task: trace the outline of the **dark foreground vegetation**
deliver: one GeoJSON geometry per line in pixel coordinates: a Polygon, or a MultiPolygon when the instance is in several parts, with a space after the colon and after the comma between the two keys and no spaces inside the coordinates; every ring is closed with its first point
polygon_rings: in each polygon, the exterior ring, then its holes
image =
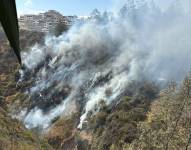
{"type": "Polygon", "coordinates": [[[25,150],[48,149],[52,149],[51,147],[46,140],[41,138],[36,134],[31,131],[27,130],[22,123],[17,120],[12,118],[9,114],[11,110],[12,109],[18,106],[22,103],[22,102],[27,100],[27,96],[17,90],[16,85],[16,80],[17,76],[16,75],[18,71],[19,67],[19,65],[16,58],[10,48],[4,34],[0,33],[1,34],[0,41],[0,150],[25,150]]]}
{"type": "MultiPolygon", "coordinates": [[[[158,87],[153,83],[147,81],[141,82],[132,82],[129,86],[129,88],[120,99],[107,106],[104,101],[104,100],[99,103],[98,109],[96,114],[89,113],[88,121],[84,126],[82,130],[78,130],[77,127],[79,120],[80,112],[75,113],[70,116],[66,117],[57,118],[49,131],[42,135],[38,135],[35,131],[29,131],[17,120],[10,117],[10,112],[17,111],[21,107],[28,104],[29,98],[16,85],[17,77],[19,66],[16,62],[16,59],[12,53],[4,36],[1,34],[0,43],[0,149],[5,150],[31,150],[42,149],[47,150],[51,149],[70,150],[76,149],[83,150],[191,150],[191,75],[186,76],[182,84],[177,86],[174,82],[170,83],[168,87],[160,92],[158,87]]],[[[37,40],[43,43],[43,34],[39,33],[31,33],[26,31],[22,31],[21,36],[21,45],[24,50],[36,43],[37,40]],[[30,36],[30,41],[27,43],[25,39],[29,39],[30,36]]]]}
{"type": "Polygon", "coordinates": [[[119,150],[123,149],[128,150],[190,150],[191,148],[191,81],[191,74],[185,78],[185,79],[181,86],[177,87],[173,81],[168,88],[162,91],[154,101],[150,101],[149,97],[145,97],[145,93],[144,92],[137,98],[132,102],[133,98],[129,97],[124,98],[115,108],[108,109],[103,102],[100,108],[100,112],[90,119],[90,126],[93,131],[93,136],[92,149],[102,149],[119,150]]]}

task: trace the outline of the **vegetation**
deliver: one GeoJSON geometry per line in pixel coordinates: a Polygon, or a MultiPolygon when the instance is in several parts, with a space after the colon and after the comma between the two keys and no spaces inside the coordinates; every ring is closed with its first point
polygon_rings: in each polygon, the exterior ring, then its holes
{"type": "Polygon", "coordinates": [[[77,119],[78,114],[74,114],[71,116],[67,117],[58,119],[52,127],[50,131],[47,133],[46,138],[51,146],[55,149],[74,149],[76,145],[74,140],[76,135],[76,131],[75,126],[77,122],[76,117],[77,119]]]}
{"type": "Polygon", "coordinates": [[[186,77],[181,87],[180,88],[176,87],[174,83],[169,86],[169,88],[162,92],[159,98],[151,105],[151,109],[147,115],[147,120],[139,124],[139,129],[140,135],[138,140],[134,141],[131,145],[132,149],[147,149],[152,150],[150,149],[163,150],[187,150],[191,149],[191,92],[191,74],[187,77],[186,77]]]}
{"type": "Polygon", "coordinates": [[[95,115],[89,119],[89,125],[88,123],[89,130],[91,130],[93,135],[92,148],[90,149],[95,150],[93,149],[97,150],[122,149],[125,144],[129,144],[139,137],[138,123],[145,120],[149,107],[153,99],[152,98],[156,97],[157,95],[157,88],[152,84],[147,82],[142,84],[136,92],[137,93],[135,96],[129,97],[128,96],[121,99],[119,103],[114,103],[112,107],[107,107],[103,100],[102,103],[101,101],[99,108],[100,106],[100,111],[95,115]],[[150,98],[150,95],[153,95],[154,97],[150,98]]]}
{"type": "Polygon", "coordinates": [[[37,150],[35,149],[43,150],[47,150],[52,149],[51,147],[46,140],[42,139],[37,135],[29,130],[28,130],[17,120],[10,117],[9,113],[22,106],[26,102],[27,98],[27,96],[20,92],[19,91],[16,86],[16,80],[17,78],[16,73],[18,72],[19,64],[18,64],[16,59],[9,49],[10,49],[6,40],[5,39],[4,35],[1,36],[3,37],[0,41],[0,74],[0,149],[3,150],[37,150]],[[15,108],[11,107],[14,106],[15,108]],[[20,106],[18,107],[15,106],[20,106]]]}
{"type": "MultiPolygon", "coordinates": [[[[148,82],[133,82],[130,84],[123,97],[107,106],[103,99],[98,106],[98,112],[94,114],[90,112],[87,124],[81,131],[76,128],[79,122],[79,118],[80,114],[74,114],[70,116],[58,118],[54,121],[52,126],[45,136],[40,137],[33,132],[26,129],[19,121],[14,119],[9,116],[10,113],[16,113],[19,109],[24,107],[29,104],[27,96],[17,89],[16,82],[18,78],[17,74],[19,66],[16,59],[9,49],[10,49],[6,40],[0,37],[0,111],[0,149],[5,150],[26,150],[46,149],[44,150],[55,149],[104,150],[191,150],[191,74],[185,77],[182,85],[177,86],[174,82],[170,83],[168,88],[159,93],[159,89],[155,84],[148,82]]],[[[21,46],[25,49],[36,43],[36,40],[40,41],[39,44],[43,44],[43,36],[41,33],[37,34],[25,31],[21,31],[21,46]],[[33,38],[27,43],[24,43],[29,37],[33,38]]],[[[111,91],[107,90],[105,93],[109,95],[111,91]]],[[[31,84],[26,82],[24,86],[28,86],[31,84]]],[[[2,33],[0,36],[4,36],[2,33]]]]}
{"type": "Polygon", "coordinates": [[[41,149],[43,150],[52,149],[45,140],[41,139],[36,135],[30,131],[25,129],[21,123],[14,119],[11,119],[10,116],[7,115],[8,113],[4,108],[0,107],[0,149],[5,150],[24,150],[28,149],[32,150],[41,149]]]}
{"type": "Polygon", "coordinates": [[[44,42],[44,38],[45,34],[43,33],[32,31],[30,31],[20,30],[20,44],[21,50],[23,50],[27,49],[31,47],[31,45],[40,44],[42,45],[44,42]]]}
{"type": "Polygon", "coordinates": [[[124,97],[120,102],[115,105],[109,107],[102,101],[99,106],[100,110],[99,112],[89,119],[88,127],[93,136],[92,145],[91,149],[100,150],[104,149],[105,150],[161,150],[191,150],[191,83],[191,74],[187,76],[181,86],[177,86],[173,81],[166,90],[161,91],[157,97],[156,88],[152,86],[143,86],[138,94],[134,97],[124,97]]]}
{"type": "Polygon", "coordinates": [[[68,31],[69,27],[70,26],[68,26],[64,23],[61,23],[57,24],[57,25],[54,32],[55,36],[59,37],[57,36],[59,36],[64,32],[68,31]]]}

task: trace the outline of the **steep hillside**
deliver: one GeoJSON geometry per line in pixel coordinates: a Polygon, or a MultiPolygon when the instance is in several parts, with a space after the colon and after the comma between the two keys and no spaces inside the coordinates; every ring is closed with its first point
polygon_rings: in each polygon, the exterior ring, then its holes
{"type": "MultiPolygon", "coordinates": [[[[19,66],[15,57],[3,33],[0,33],[0,149],[5,150],[35,149],[78,150],[191,150],[191,73],[183,79],[190,66],[191,55],[187,55],[190,53],[190,27],[187,22],[187,14],[184,19],[181,14],[173,17],[174,12],[175,8],[170,8],[174,10],[168,10],[165,15],[157,10],[153,13],[147,12],[141,13],[138,10],[130,12],[123,12],[117,20],[111,20],[111,22],[97,22],[79,27],[59,37],[51,36],[45,39],[44,34],[36,32],[21,31],[20,38],[21,47],[23,51],[23,66],[19,66]],[[128,17],[129,13],[136,13],[138,20],[132,20],[132,27],[128,24],[131,20],[131,16],[124,22],[124,18],[128,17]],[[174,24],[180,20],[185,21],[185,24],[174,24]],[[175,79],[178,83],[174,82],[170,83],[168,88],[168,83],[171,79],[175,79]],[[145,14],[149,19],[151,21],[145,21],[145,14]],[[154,23],[159,21],[159,26],[154,23]],[[39,46],[33,46],[38,42],[39,46]],[[182,41],[182,37],[187,37],[183,40],[182,41]]],[[[145,10],[145,6],[141,9],[145,10]]],[[[151,12],[156,9],[154,7],[151,12]]]]}
{"type": "Polygon", "coordinates": [[[35,134],[28,130],[17,120],[12,118],[9,114],[9,110],[11,105],[14,103],[20,102],[20,99],[24,101],[26,97],[24,94],[20,93],[16,87],[17,72],[19,67],[20,67],[14,55],[10,49],[7,41],[3,33],[1,33],[0,36],[0,69],[0,149],[5,150],[30,150],[43,149],[47,150],[48,149],[52,149],[47,142],[47,141],[42,139],[35,134]]]}

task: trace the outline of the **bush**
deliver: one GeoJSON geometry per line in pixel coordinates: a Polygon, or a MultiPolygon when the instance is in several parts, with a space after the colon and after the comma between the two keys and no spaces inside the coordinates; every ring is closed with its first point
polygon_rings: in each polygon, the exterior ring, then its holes
{"type": "Polygon", "coordinates": [[[57,36],[59,36],[64,32],[68,31],[69,27],[65,24],[64,23],[61,23],[57,24],[57,25],[55,29],[55,33],[54,31],[55,36],[59,37],[57,36]]]}

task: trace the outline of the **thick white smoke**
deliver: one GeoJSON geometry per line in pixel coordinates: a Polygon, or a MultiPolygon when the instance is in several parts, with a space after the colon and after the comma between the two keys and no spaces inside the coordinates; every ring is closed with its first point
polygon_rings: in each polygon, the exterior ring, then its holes
{"type": "Polygon", "coordinates": [[[79,127],[81,127],[86,118],[89,111],[93,110],[100,100],[105,100],[108,104],[117,99],[126,89],[130,81],[135,80],[147,79],[159,82],[165,82],[173,79],[180,81],[189,70],[191,66],[191,30],[190,26],[191,22],[190,9],[186,4],[190,1],[185,0],[180,3],[170,3],[168,8],[161,10],[160,6],[153,2],[139,4],[138,6],[127,4],[111,17],[111,13],[100,16],[94,16],[91,20],[84,24],[79,25],[75,25],[66,33],[59,37],[47,37],[44,46],[35,46],[28,52],[22,53],[22,58],[26,69],[22,71],[23,75],[20,82],[27,80],[33,80],[33,85],[28,91],[34,101],[34,107],[28,108],[22,119],[28,128],[32,128],[39,127],[44,129],[50,126],[51,122],[57,117],[69,110],[65,108],[75,101],[81,104],[83,109],[79,127]],[[45,103],[53,102],[51,104],[57,103],[57,105],[49,106],[45,108],[41,106],[41,101],[45,103]],[[31,73],[30,79],[22,79],[27,75],[26,71],[31,73]],[[33,99],[37,95],[36,101],[33,99]]]}

